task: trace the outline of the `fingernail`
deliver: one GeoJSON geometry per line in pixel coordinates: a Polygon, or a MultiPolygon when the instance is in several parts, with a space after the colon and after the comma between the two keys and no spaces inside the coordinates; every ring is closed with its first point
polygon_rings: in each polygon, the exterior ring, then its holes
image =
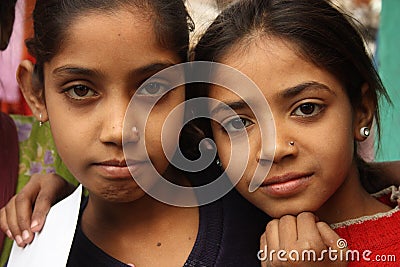
{"type": "Polygon", "coordinates": [[[28,231],[26,230],[24,230],[22,234],[22,236],[23,240],[27,240],[30,236],[28,231]]]}
{"type": "Polygon", "coordinates": [[[21,245],[19,244],[23,244],[23,241],[21,236],[19,235],[18,234],[15,238],[15,242],[16,240],[17,244],[21,245]]]}
{"type": "Polygon", "coordinates": [[[31,226],[31,228],[33,228],[37,226],[39,225],[37,224],[39,224],[37,220],[33,220],[35,221],[32,221],[31,226]]]}
{"type": "Polygon", "coordinates": [[[13,239],[13,238],[12,234],[10,230],[8,230],[7,229],[6,234],[8,237],[8,238],[13,239]]]}

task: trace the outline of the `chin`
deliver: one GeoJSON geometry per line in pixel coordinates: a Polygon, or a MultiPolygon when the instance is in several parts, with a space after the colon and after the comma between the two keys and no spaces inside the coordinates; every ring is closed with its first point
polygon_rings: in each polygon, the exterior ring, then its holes
{"type": "Polygon", "coordinates": [[[133,189],[125,188],[124,189],[118,188],[106,188],[108,189],[101,192],[99,193],[100,197],[106,201],[113,203],[126,203],[135,201],[141,198],[145,195],[144,191],[138,188],[133,189]]]}
{"type": "Polygon", "coordinates": [[[277,207],[285,205],[286,207],[283,209],[279,209],[269,210],[263,209],[268,215],[274,218],[278,219],[285,215],[287,215],[298,216],[300,213],[305,212],[310,212],[314,213],[316,212],[312,209],[303,207],[299,208],[293,208],[295,207],[288,208],[289,204],[276,204],[275,206],[277,207]]]}

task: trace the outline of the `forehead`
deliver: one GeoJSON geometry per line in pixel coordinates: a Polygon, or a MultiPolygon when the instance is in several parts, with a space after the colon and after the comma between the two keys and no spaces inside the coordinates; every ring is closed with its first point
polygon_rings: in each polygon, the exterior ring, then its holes
{"type": "MultiPolygon", "coordinates": [[[[330,84],[337,83],[335,77],[325,70],[306,60],[301,56],[297,47],[289,41],[274,37],[265,36],[257,37],[244,43],[238,43],[228,50],[221,59],[221,63],[231,66],[237,69],[254,81],[267,99],[268,98],[286,89],[305,82],[316,81],[325,84],[330,84]]],[[[215,90],[210,90],[210,96],[219,98],[222,94],[226,97],[233,97],[232,93],[220,88],[215,88],[215,90]]]]}
{"type": "Polygon", "coordinates": [[[100,11],[84,13],[73,19],[58,52],[52,60],[50,65],[71,64],[76,64],[92,68],[100,69],[105,67],[118,66],[120,71],[124,69],[130,69],[156,62],[169,62],[172,64],[180,62],[177,54],[164,48],[159,44],[158,39],[154,30],[153,19],[151,12],[131,8],[129,9],[119,9],[111,11],[100,11]]]}
{"type": "Polygon", "coordinates": [[[268,80],[275,79],[276,74],[299,74],[299,69],[295,68],[299,66],[307,67],[308,69],[316,67],[309,62],[305,61],[297,52],[296,46],[285,40],[278,38],[266,36],[258,36],[238,43],[232,46],[224,55],[220,61],[239,70],[251,78],[261,78],[257,76],[263,75],[264,79],[262,80],[268,80]]]}
{"type": "Polygon", "coordinates": [[[136,9],[118,9],[113,11],[92,11],[87,13],[83,13],[73,20],[66,32],[65,38],[66,40],[65,45],[61,47],[62,49],[69,45],[79,42],[81,46],[87,44],[92,45],[93,50],[97,50],[109,45],[112,44],[117,48],[127,44],[132,46],[133,51],[138,45],[142,44],[141,48],[147,45],[156,46],[156,37],[152,22],[147,12],[143,13],[136,9]]]}

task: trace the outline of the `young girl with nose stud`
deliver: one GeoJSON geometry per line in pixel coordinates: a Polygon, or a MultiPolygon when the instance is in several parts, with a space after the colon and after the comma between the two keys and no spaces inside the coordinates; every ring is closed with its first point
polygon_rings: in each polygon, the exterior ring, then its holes
{"type": "MultiPolygon", "coordinates": [[[[236,188],[245,198],[275,219],[269,222],[261,239],[264,266],[292,266],[301,263],[301,259],[287,253],[293,251],[316,250],[318,260],[311,260],[310,264],[325,264],[322,251],[326,252],[331,248],[339,252],[346,247],[342,242],[337,242],[339,236],[346,241],[349,252],[358,251],[359,255],[341,258],[356,266],[374,266],[381,255],[388,260],[390,254],[399,259],[400,242],[396,235],[400,229],[400,214],[396,200],[400,194],[396,187],[390,187],[375,195],[370,195],[367,190],[380,179],[381,172],[373,172],[357,153],[357,146],[369,137],[374,118],[379,132],[378,96],[388,97],[368,53],[363,40],[352,20],[327,0],[316,1],[310,0],[250,0],[238,1],[220,14],[202,37],[195,49],[195,59],[223,63],[239,70],[253,80],[268,102],[274,119],[274,125],[257,120],[255,114],[269,111],[251,109],[249,103],[225,88],[214,85],[207,86],[202,93],[231,107],[236,114],[229,114],[210,103],[210,112],[216,118],[210,123],[222,166],[230,177],[235,178],[240,174],[230,167],[238,164],[241,158],[230,158],[233,149],[248,140],[250,149],[248,164],[236,188]],[[275,154],[270,154],[264,149],[261,131],[275,126],[275,154]],[[255,191],[251,192],[249,187],[257,168],[271,162],[271,168],[255,191]],[[269,254],[268,252],[281,250],[284,255],[269,254]],[[224,121],[223,128],[214,121],[224,121]]],[[[381,266],[393,266],[390,260],[381,266]]]]}

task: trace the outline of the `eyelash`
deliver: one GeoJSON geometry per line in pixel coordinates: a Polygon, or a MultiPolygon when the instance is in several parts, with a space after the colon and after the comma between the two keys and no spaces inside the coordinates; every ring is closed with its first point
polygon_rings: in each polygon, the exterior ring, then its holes
{"type": "Polygon", "coordinates": [[[141,85],[138,89],[136,93],[137,94],[141,96],[150,97],[158,97],[165,94],[168,90],[168,88],[166,84],[159,82],[148,82],[146,83],[141,85]],[[143,93],[143,92],[148,86],[152,86],[154,89],[154,86],[158,86],[158,91],[155,93],[143,93]]]}
{"type": "Polygon", "coordinates": [[[238,133],[243,131],[244,130],[248,127],[254,124],[252,121],[246,118],[240,117],[233,117],[235,118],[229,119],[225,122],[222,123],[221,128],[224,132],[229,133],[238,133]],[[233,126],[234,125],[232,124],[236,122],[241,124],[237,126],[239,126],[242,128],[237,128],[233,126]],[[231,127],[236,128],[234,129],[228,129],[231,127]]]}
{"type": "Polygon", "coordinates": [[[78,84],[79,85],[74,85],[69,87],[62,91],[64,93],[71,99],[73,100],[80,101],[86,100],[86,99],[94,97],[98,95],[94,90],[87,86],[86,85],[78,84]],[[83,90],[87,90],[87,91],[84,96],[79,96],[76,92],[77,89],[83,90]],[[86,94],[91,93],[89,96],[86,94]]]}
{"type": "MultiPolygon", "coordinates": [[[[79,84],[68,87],[61,92],[65,93],[70,99],[78,101],[82,101],[96,96],[98,95],[98,93],[89,87],[85,85],[79,84]],[[85,94],[81,95],[77,94],[76,90],[86,90],[85,94]]],[[[140,86],[137,92],[138,92],[139,95],[149,97],[154,97],[162,95],[166,90],[167,92],[166,86],[165,84],[158,82],[150,82],[140,86]],[[159,87],[157,92],[155,93],[143,93],[149,86],[153,86],[151,87],[157,86],[159,87]]]]}
{"type": "Polygon", "coordinates": [[[302,103],[295,108],[291,113],[292,117],[293,116],[304,118],[309,118],[314,117],[318,115],[324,110],[325,106],[325,105],[309,102],[304,102],[306,103],[302,103]],[[300,110],[303,108],[306,108],[304,107],[310,108],[311,106],[312,110],[310,114],[303,113],[305,112],[300,110]],[[303,114],[296,114],[297,111],[299,111],[303,114]]]}

